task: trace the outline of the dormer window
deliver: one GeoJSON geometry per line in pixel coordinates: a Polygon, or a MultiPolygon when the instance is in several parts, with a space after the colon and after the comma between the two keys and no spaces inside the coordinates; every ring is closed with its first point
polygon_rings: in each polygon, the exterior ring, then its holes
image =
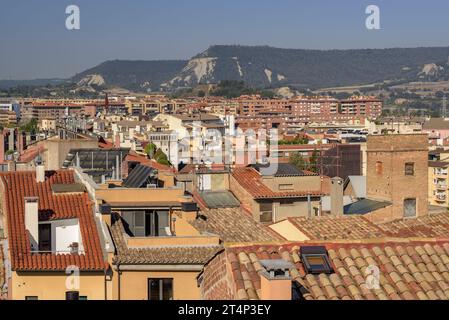
{"type": "Polygon", "coordinates": [[[330,274],[334,272],[330,262],[326,248],[323,246],[303,246],[300,250],[300,254],[303,265],[306,272],[312,274],[322,274],[320,273],[330,274]]]}

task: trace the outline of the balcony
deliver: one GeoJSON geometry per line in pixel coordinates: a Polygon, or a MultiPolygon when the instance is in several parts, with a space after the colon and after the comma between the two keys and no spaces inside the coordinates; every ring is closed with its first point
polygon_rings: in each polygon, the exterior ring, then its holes
{"type": "Polygon", "coordinates": [[[445,183],[436,183],[436,188],[439,190],[446,190],[447,188],[447,184],[445,183]]]}
{"type": "Polygon", "coordinates": [[[443,202],[446,201],[446,194],[438,193],[436,194],[435,195],[435,200],[439,202],[443,202]]]}

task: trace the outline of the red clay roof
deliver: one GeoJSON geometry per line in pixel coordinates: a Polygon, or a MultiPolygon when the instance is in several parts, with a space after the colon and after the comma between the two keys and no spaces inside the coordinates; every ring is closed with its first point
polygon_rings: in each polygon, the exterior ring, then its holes
{"type": "Polygon", "coordinates": [[[170,167],[159,163],[154,160],[146,158],[146,157],[138,155],[138,154],[132,151],[130,151],[124,160],[132,162],[138,162],[143,165],[145,165],[158,170],[161,171],[172,171],[174,170],[170,167]]]}
{"type": "Polygon", "coordinates": [[[71,265],[75,265],[84,271],[104,270],[108,265],[103,258],[102,250],[93,215],[92,206],[87,193],[78,194],[54,195],[51,188],[52,184],[74,184],[74,176],[71,170],[46,172],[46,181],[42,183],[36,183],[35,172],[31,171],[1,173],[0,177],[4,187],[4,196],[5,200],[4,207],[6,211],[10,250],[13,270],[28,271],[62,271],[71,265]],[[29,235],[25,228],[24,197],[39,197],[39,220],[78,218],[85,252],[81,254],[32,254],[31,249],[29,235]]]}
{"type": "Polygon", "coordinates": [[[33,146],[23,151],[20,155],[19,161],[22,162],[29,162],[35,159],[39,154],[44,152],[45,150],[44,145],[40,144],[33,146]]]}
{"type": "Polygon", "coordinates": [[[319,196],[323,193],[319,190],[303,191],[290,191],[278,192],[272,191],[269,187],[264,184],[258,171],[253,168],[249,167],[243,168],[235,168],[232,174],[238,183],[256,199],[265,198],[284,198],[305,197],[310,194],[312,196],[319,196]]]}
{"type": "Polygon", "coordinates": [[[449,244],[446,240],[436,241],[432,239],[424,239],[420,241],[404,241],[398,242],[385,239],[381,242],[377,241],[364,243],[353,242],[341,243],[294,243],[274,245],[254,245],[229,247],[222,253],[205,266],[202,293],[203,299],[212,299],[225,295],[229,299],[259,299],[261,294],[260,272],[264,270],[259,260],[274,259],[282,259],[293,264],[295,269],[291,270],[291,277],[303,288],[302,297],[308,300],[320,299],[347,300],[426,300],[449,299],[449,244]],[[332,274],[323,274],[316,275],[306,273],[299,252],[302,245],[308,246],[315,245],[324,245],[328,251],[330,262],[334,270],[332,274]],[[371,289],[366,286],[368,266],[379,268],[379,286],[371,289]]]}

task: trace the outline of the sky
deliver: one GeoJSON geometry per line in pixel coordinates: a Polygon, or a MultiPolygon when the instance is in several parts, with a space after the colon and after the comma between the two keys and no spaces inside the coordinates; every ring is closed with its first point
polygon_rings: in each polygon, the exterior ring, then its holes
{"type": "Polygon", "coordinates": [[[0,79],[66,78],[107,60],[119,59],[142,60],[188,59],[215,44],[266,45],[284,48],[323,49],[376,48],[430,46],[449,46],[449,1],[445,0],[215,0],[32,0],[0,0],[0,79]],[[368,16],[365,12],[367,5],[378,5],[380,12],[380,30],[368,30],[364,23],[368,16]],[[67,16],[66,7],[73,4],[80,8],[80,30],[67,30],[65,24],[67,16]]]}

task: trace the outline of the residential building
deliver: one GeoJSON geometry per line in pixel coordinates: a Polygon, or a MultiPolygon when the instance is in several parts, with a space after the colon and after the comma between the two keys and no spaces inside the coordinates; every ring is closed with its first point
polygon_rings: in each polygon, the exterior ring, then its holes
{"type": "Polygon", "coordinates": [[[449,162],[441,161],[429,161],[428,166],[428,187],[429,185],[428,194],[428,203],[431,205],[435,205],[440,206],[449,207],[449,196],[448,192],[449,188],[449,162]]]}
{"type": "Polygon", "coordinates": [[[321,179],[319,175],[312,172],[299,170],[292,165],[280,163],[276,173],[265,175],[262,166],[236,168],[232,173],[230,183],[230,189],[248,211],[250,211],[254,219],[261,222],[275,222],[286,218],[290,216],[309,216],[319,214],[319,201],[322,194],[321,179]]]}
{"type": "Polygon", "coordinates": [[[81,299],[108,299],[105,289],[107,285],[108,253],[106,245],[107,237],[101,231],[104,226],[94,214],[94,208],[84,187],[76,182],[73,170],[45,172],[43,166],[39,165],[34,171],[0,173],[2,217],[5,227],[5,236],[9,244],[8,259],[11,263],[11,276],[8,280],[8,292],[10,299],[23,300],[81,299]],[[69,282],[71,276],[75,279],[69,282]]]}
{"type": "Polygon", "coordinates": [[[147,182],[156,173],[148,167],[140,165],[133,169],[124,181],[112,180],[102,183],[97,183],[79,169],[75,169],[79,177],[87,187],[94,198],[102,219],[109,227],[116,250],[115,254],[111,259],[113,273],[111,294],[113,299],[122,300],[143,300],[200,299],[200,291],[196,283],[196,279],[204,264],[223,249],[217,235],[202,233],[189,224],[197,217],[197,207],[191,196],[184,195],[184,190],[169,184],[149,186],[147,182]]]}

